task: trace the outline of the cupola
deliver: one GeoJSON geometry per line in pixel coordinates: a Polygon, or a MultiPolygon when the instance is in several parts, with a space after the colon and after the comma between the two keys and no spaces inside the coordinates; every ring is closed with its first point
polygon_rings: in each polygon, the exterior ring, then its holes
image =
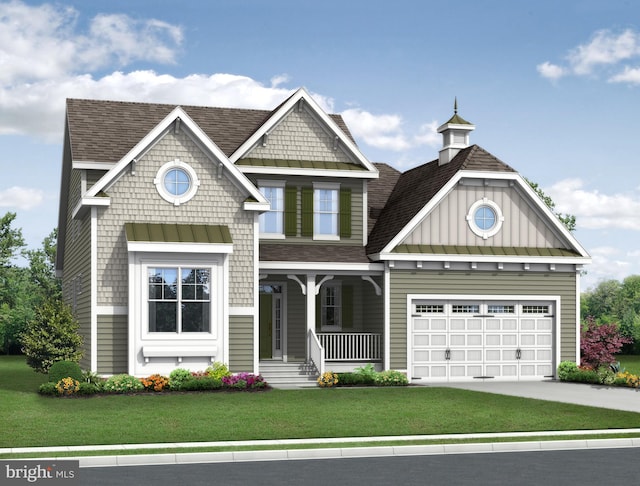
{"type": "Polygon", "coordinates": [[[454,115],[446,122],[437,129],[438,133],[442,133],[443,137],[443,147],[439,153],[439,165],[443,165],[449,163],[459,151],[469,146],[469,133],[475,129],[474,125],[468,122],[458,115],[457,102],[457,97],[454,101],[454,115]]]}

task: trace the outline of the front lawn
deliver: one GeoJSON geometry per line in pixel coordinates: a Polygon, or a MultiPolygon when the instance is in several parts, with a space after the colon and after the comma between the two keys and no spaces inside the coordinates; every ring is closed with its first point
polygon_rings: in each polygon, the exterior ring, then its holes
{"type": "Polygon", "coordinates": [[[157,393],[79,398],[54,398],[37,395],[37,388],[47,378],[34,372],[24,364],[24,357],[0,357],[0,447],[209,441],[294,438],[383,436],[459,433],[631,428],[640,427],[640,414],[602,409],[446,388],[432,387],[278,390],[256,393],[157,393]]]}

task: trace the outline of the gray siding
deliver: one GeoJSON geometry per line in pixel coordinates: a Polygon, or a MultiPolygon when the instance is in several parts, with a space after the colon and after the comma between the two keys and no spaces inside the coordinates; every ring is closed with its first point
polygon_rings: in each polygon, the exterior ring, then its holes
{"type": "Polygon", "coordinates": [[[560,337],[561,360],[575,360],[577,311],[576,306],[576,273],[518,273],[514,272],[502,273],[480,272],[446,272],[397,270],[390,273],[391,288],[390,297],[390,364],[392,369],[406,369],[407,363],[407,294],[451,294],[472,295],[476,294],[497,295],[559,295],[561,299],[561,308],[558,313],[560,320],[560,337]]]}
{"type": "Polygon", "coordinates": [[[547,220],[527,200],[522,194],[513,187],[479,186],[456,186],[440,203],[415,229],[402,243],[409,244],[517,247],[563,248],[567,245],[556,235],[557,231],[552,229],[547,220]],[[496,203],[503,213],[504,221],[501,230],[495,235],[485,240],[471,231],[466,217],[472,204],[485,197],[496,203]]]}
{"type": "Polygon", "coordinates": [[[128,369],[128,317],[125,315],[99,315],[97,319],[98,329],[97,336],[98,358],[98,368],[97,372],[101,374],[113,374],[126,373],[128,369]]]}
{"type": "Polygon", "coordinates": [[[294,108],[282,120],[279,124],[270,131],[265,145],[260,141],[245,157],[285,160],[324,161],[353,163],[351,159],[340,146],[337,150],[333,150],[334,142],[334,135],[324,128],[311,114],[307,109],[298,110],[294,108]]]}
{"type": "Polygon", "coordinates": [[[253,316],[230,316],[229,321],[229,363],[230,371],[235,372],[253,372],[253,316]]]}
{"type": "Polygon", "coordinates": [[[229,306],[253,306],[253,263],[254,259],[253,236],[254,213],[242,209],[246,197],[230,179],[227,172],[218,177],[215,163],[210,160],[183,131],[177,134],[171,130],[147,152],[136,164],[135,176],[128,168],[117,181],[105,190],[111,198],[110,207],[99,209],[98,247],[98,305],[127,305],[128,295],[127,281],[128,271],[128,256],[124,226],[124,222],[136,222],[196,224],[219,224],[229,226],[233,242],[233,252],[229,258],[229,306]],[[176,159],[189,164],[195,171],[200,181],[200,186],[195,197],[186,203],[176,206],[164,200],[159,194],[154,184],[154,179],[161,166],[176,159]]]}

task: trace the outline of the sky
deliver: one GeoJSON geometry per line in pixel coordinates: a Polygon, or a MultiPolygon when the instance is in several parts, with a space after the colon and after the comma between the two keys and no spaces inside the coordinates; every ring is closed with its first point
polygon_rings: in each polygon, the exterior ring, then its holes
{"type": "Polygon", "coordinates": [[[456,97],[460,115],[476,126],[470,141],[476,143],[536,183],[555,201],[557,211],[577,216],[576,237],[594,259],[582,279],[583,291],[595,287],[600,281],[640,274],[640,159],[636,153],[640,130],[640,3],[633,0],[538,0],[532,3],[504,0],[412,1],[351,0],[347,1],[259,0],[140,0],[0,1],[0,168],[0,215],[10,211],[17,214],[14,226],[21,229],[29,248],[37,248],[57,224],[65,98],[84,98],[273,109],[298,87],[305,87],[327,112],[342,114],[366,158],[405,170],[437,158],[442,139],[435,129],[451,117],[456,97]]]}

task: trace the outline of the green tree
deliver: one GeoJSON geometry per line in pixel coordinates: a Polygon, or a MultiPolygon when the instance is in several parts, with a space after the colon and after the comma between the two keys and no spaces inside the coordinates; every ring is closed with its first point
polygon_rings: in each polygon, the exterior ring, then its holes
{"type": "Polygon", "coordinates": [[[549,208],[564,225],[568,230],[573,232],[576,228],[576,219],[575,215],[567,214],[563,214],[555,210],[555,203],[550,196],[546,195],[537,183],[531,181],[525,178],[527,182],[549,208]]]}
{"type": "Polygon", "coordinates": [[[36,287],[43,300],[50,298],[61,298],[61,283],[60,279],[56,277],[55,270],[56,247],[57,241],[57,229],[55,229],[42,241],[42,248],[35,250],[28,250],[24,252],[29,262],[29,272],[31,281],[36,287]]]}
{"type": "Polygon", "coordinates": [[[36,309],[35,316],[27,325],[26,329],[21,338],[24,352],[27,358],[27,364],[36,371],[46,373],[54,362],[64,360],[78,362],[82,355],[82,339],[78,332],[79,326],[73,315],[70,307],[58,298],[45,300],[42,305],[36,309]]]}

